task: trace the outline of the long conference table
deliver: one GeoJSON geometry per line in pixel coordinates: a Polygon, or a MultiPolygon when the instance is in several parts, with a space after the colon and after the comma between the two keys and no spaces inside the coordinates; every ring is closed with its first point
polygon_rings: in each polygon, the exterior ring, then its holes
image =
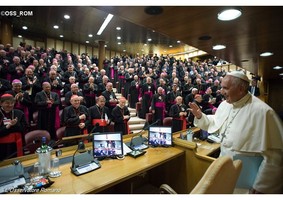
{"type": "MultiPolygon", "coordinates": [[[[126,194],[137,193],[138,189],[144,185],[149,184],[157,188],[162,184],[166,183],[173,187],[179,193],[189,193],[200,179],[208,167],[215,158],[213,157],[219,150],[219,144],[211,144],[204,141],[196,141],[190,142],[177,137],[181,134],[175,132],[173,141],[174,145],[166,148],[162,147],[148,148],[145,154],[139,157],[135,158],[127,156],[123,159],[107,159],[100,161],[101,167],[91,172],[78,176],[73,174],[70,169],[71,163],[60,164],[60,168],[62,175],[56,178],[50,178],[54,183],[48,188],[38,193],[43,194],[91,194],[95,193],[108,194],[126,194]]],[[[24,156],[23,158],[19,158],[22,162],[23,166],[33,165],[37,160],[37,156],[24,156]]],[[[62,157],[72,156],[77,146],[71,147],[62,148],[63,152],[62,157]]],[[[125,136],[124,142],[130,141],[131,136],[125,136]]],[[[85,147],[92,148],[89,142],[85,147]]],[[[194,132],[200,131],[197,128],[194,132]]]]}

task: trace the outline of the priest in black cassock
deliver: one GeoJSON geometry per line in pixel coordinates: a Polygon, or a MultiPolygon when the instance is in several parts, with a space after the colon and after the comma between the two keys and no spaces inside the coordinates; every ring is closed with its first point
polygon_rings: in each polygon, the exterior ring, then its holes
{"type": "Polygon", "coordinates": [[[151,105],[152,98],[154,93],[155,93],[155,87],[153,83],[152,84],[152,79],[149,77],[146,78],[146,83],[142,85],[141,89],[142,103],[140,114],[140,116],[138,117],[145,119],[146,113],[150,112],[149,111],[149,108],[151,105]]]}
{"type": "Polygon", "coordinates": [[[186,128],[186,123],[187,111],[187,107],[182,103],[183,99],[181,96],[177,96],[176,99],[176,104],[172,105],[170,109],[170,116],[173,117],[172,124],[172,131],[173,133],[176,132],[187,129],[186,128]]]}
{"type": "Polygon", "coordinates": [[[57,126],[60,125],[59,109],[60,101],[58,94],[55,92],[51,92],[51,86],[49,82],[44,82],[42,85],[43,90],[42,91],[37,93],[35,97],[35,103],[37,107],[38,111],[38,126],[37,128],[41,130],[46,130],[50,133],[51,139],[57,140],[56,139],[56,128],[60,128],[57,126]]]}
{"type": "Polygon", "coordinates": [[[128,124],[128,120],[130,119],[130,113],[127,106],[125,106],[126,102],[126,99],[123,97],[122,96],[119,100],[119,102],[116,107],[112,110],[112,114],[114,123],[114,130],[117,131],[122,132],[122,134],[129,134],[130,132],[128,124]]]}
{"type": "Polygon", "coordinates": [[[66,126],[65,132],[65,136],[67,137],[72,136],[83,134],[88,134],[87,129],[90,123],[90,117],[89,112],[86,106],[82,105],[81,106],[81,101],[79,96],[77,95],[73,95],[70,100],[71,104],[71,105],[65,108],[64,109],[61,117],[61,121],[63,126],[66,126]]]}
{"type": "Polygon", "coordinates": [[[151,107],[153,115],[153,121],[160,119],[158,125],[163,125],[163,119],[165,118],[166,112],[166,97],[164,93],[164,89],[162,87],[158,87],[157,92],[154,96],[153,95],[151,107]]]}
{"type": "Polygon", "coordinates": [[[134,79],[131,83],[129,91],[130,96],[130,100],[129,104],[131,108],[135,108],[136,107],[136,103],[140,100],[138,100],[140,87],[140,83],[138,75],[136,75],[135,74],[134,79]]]}
{"type": "Polygon", "coordinates": [[[105,104],[109,109],[110,117],[109,115],[110,119],[114,118],[112,116],[112,111],[116,106],[118,102],[118,100],[114,92],[113,91],[113,84],[110,82],[108,82],[106,86],[106,90],[102,92],[102,94],[105,98],[106,101],[105,104]]]}
{"type": "Polygon", "coordinates": [[[96,98],[96,105],[93,106],[89,108],[89,111],[91,123],[93,125],[89,126],[92,128],[89,130],[93,130],[95,132],[104,132],[106,127],[107,126],[108,126],[110,122],[109,115],[109,111],[108,107],[105,106],[105,101],[106,101],[104,96],[100,95],[100,96],[96,98]]]}

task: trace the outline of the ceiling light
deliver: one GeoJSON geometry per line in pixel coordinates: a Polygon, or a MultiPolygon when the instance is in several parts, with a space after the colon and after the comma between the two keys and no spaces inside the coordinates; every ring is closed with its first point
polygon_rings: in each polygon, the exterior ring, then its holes
{"type": "Polygon", "coordinates": [[[144,45],[145,46],[147,46],[146,42],[144,45]]]}
{"type": "Polygon", "coordinates": [[[212,37],[208,35],[204,35],[202,36],[201,36],[197,39],[204,41],[210,40],[212,37]]]}
{"type": "Polygon", "coordinates": [[[119,45],[121,45],[121,42],[116,43],[119,45]]]}
{"type": "Polygon", "coordinates": [[[281,76],[283,76],[283,73],[278,74],[281,76]]]}
{"type": "Polygon", "coordinates": [[[60,34],[60,38],[63,38],[65,36],[61,35],[60,34]]]}
{"type": "Polygon", "coordinates": [[[148,38],[148,41],[152,41],[152,39],[150,38],[148,38]]]}
{"type": "Polygon", "coordinates": [[[88,37],[93,37],[93,35],[91,34],[89,34],[88,37]]]}
{"type": "Polygon", "coordinates": [[[224,45],[215,45],[214,47],[213,45],[213,50],[218,50],[225,49],[227,47],[224,45]]]}
{"type": "Polygon", "coordinates": [[[123,52],[126,52],[126,50],[123,50],[123,52]]]}
{"type": "Polygon", "coordinates": [[[119,40],[122,38],[119,36],[116,38],[119,40]]]}
{"type": "Polygon", "coordinates": [[[168,46],[171,48],[174,46],[170,45],[168,46]]]}
{"type": "Polygon", "coordinates": [[[66,14],[67,15],[64,15],[65,20],[66,19],[70,19],[70,16],[66,14]]]}
{"type": "Polygon", "coordinates": [[[105,49],[107,46],[108,45],[104,45],[105,49]]]}
{"type": "Polygon", "coordinates": [[[89,43],[89,41],[86,41],[86,43],[89,43]]]}
{"type": "Polygon", "coordinates": [[[263,52],[265,53],[261,53],[260,56],[263,57],[267,57],[273,55],[273,53],[271,52],[263,52]]]}
{"type": "Polygon", "coordinates": [[[97,35],[101,35],[104,30],[113,17],[113,15],[112,14],[108,14],[108,15],[102,25],[97,33],[97,35]]]}
{"type": "Polygon", "coordinates": [[[116,27],[116,30],[121,30],[121,27],[116,27]]]}
{"type": "Polygon", "coordinates": [[[23,26],[22,29],[27,30],[29,28],[27,26],[23,26]]]}
{"type": "Polygon", "coordinates": [[[279,66],[275,66],[274,68],[273,66],[273,69],[278,70],[282,69],[283,67],[279,66]]]}
{"type": "Polygon", "coordinates": [[[59,29],[59,26],[58,25],[54,25],[53,28],[55,29],[59,29]]]}
{"type": "Polygon", "coordinates": [[[22,35],[18,35],[19,38],[22,38],[22,35]]]}
{"type": "Polygon", "coordinates": [[[149,6],[145,7],[144,11],[146,14],[153,15],[158,15],[162,13],[163,12],[163,8],[160,6],[149,6]]]}
{"type": "Polygon", "coordinates": [[[242,13],[241,10],[233,8],[231,8],[220,12],[219,14],[218,12],[218,19],[222,21],[228,21],[233,20],[241,16],[242,13]]]}
{"type": "Polygon", "coordinates": [[[182,42],[178,40],[177,43],[181,43],[182,42]]]}

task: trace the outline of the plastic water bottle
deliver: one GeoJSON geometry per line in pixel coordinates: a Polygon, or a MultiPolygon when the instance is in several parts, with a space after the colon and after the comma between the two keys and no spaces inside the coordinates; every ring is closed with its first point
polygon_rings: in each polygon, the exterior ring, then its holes
{"type": "Polygon", "coordinates": [[[187,131],[187,141],[191,141],[192,143],[193,139],[193,132],[191,128],[190,127],[187,131]]]}
{"type": "Polygon", "coordinates": [[[36,151],[36,152],[38,155],[38,161],[40,165],[39,174],[41,175],[45,175],[49,174],[51,166],[51,154],[52,148],[46,144],[46,137],[42,137],[42,142],[41,147],[39,147],[36,151]]]}

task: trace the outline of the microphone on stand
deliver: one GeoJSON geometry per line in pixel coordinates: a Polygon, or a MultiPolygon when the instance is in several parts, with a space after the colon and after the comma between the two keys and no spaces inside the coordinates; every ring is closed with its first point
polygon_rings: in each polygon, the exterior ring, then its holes
{"type": "Polygon", "coordinates": [[[144,142],[147,141],[147,138],[144,138],[142,135],[142,133],[146,130],[148,130],[151,126],[155,125],[160,122],[160,119],[157,120],[151,124],[147,125],[145,123],[145,125],[142,130],[132,136],[131,141],[128,143],[125,144],[130,148],[135,150],[138,149],[144,149],[148,148],[148,145],[145,145],[144,142]]]}
{"type": "Polygon", "coordinates": [[[72,173],[78,176],[82,174],[84,174],[97,169],[101,167],[101,166],[98,160],[95,160],[91,152],[89,151],[85,152],[85,146],[83,141],[80,141],[77,148],[72,157],[72,164],[70,168],[72,173]],[[83,150],[84,152],[77,155],[75,154],[79,151],[80,151],[83,150]]]}

